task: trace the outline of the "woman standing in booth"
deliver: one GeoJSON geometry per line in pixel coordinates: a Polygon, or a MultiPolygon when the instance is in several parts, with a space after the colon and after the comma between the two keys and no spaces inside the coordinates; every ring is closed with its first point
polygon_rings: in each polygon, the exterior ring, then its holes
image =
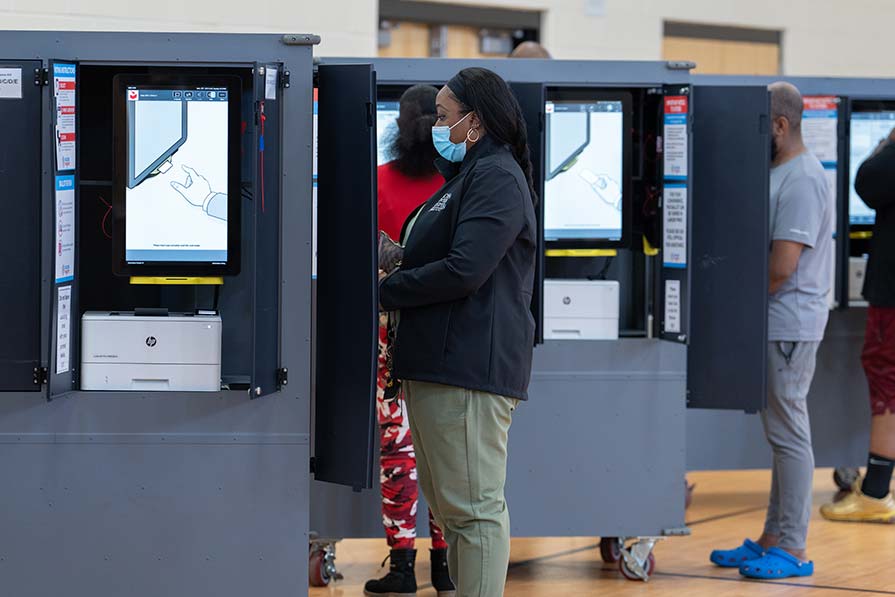
{"type": "Polygon", "coordinates": [[[508,435],[513,412],[520,400],[526,400],[531,368],[535,323],[530,310],[534,282],[537,235],[527,131],[521,108],[505,81],[486,68],[463,69],[438,92],[437,120],[431,134],[447,181],[403,226],[404,247],[398,269],[380,279],[380,308],[399,313],[394,350],[394,375],[402,381],[415,446],[420,486],[447,540],[450,573],[460,597],[495,597],[503,594],[510,551],[509,514],[504,496],[508,435]]]}
{"type": "MultiPolygon", "coordinates": [[[[365,594],[369,596],[415,594],[417,589],[415,573],[415,549],[418,490],[416,461],[403,394],[398,383],[391,381],[387,358],[387,324],[381,316],[377,388],[377,405],[380,436],[380,474],[383,523],[390,552],[390,570],[386,576],[366,583],[365,594]]],[[[397,132],[390,140],[386,153],[392,160],[378,167],[378,220],[380,229],[393,239],[398,239],[407,216],[444,184],[444,178],[436,171],[434,163],[437,156],[431,141],[431,128],[436,120],[435,101],[437,90],[429,85],[417,85],[406,90],[400,99],[397,132]]],[[[434,522],[430,514],[432,584],[440,597],[450,597],[455,593],[447,568],[447,545],[442,532],[434,522]]]]}

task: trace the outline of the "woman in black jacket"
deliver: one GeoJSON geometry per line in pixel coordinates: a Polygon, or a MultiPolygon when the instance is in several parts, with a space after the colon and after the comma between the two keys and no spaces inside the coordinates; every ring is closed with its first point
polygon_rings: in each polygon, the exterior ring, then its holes
{"type": "Polygon", "coordinates": [[[535,325],[530,309],[534,279],[536,248],[535,198],[525,123],[519,105],[506,83],[496,74],[480,67],[461,70],[437,95],[433,141],[442,158],[439,165],[448,182],[407,219],[402,236],[404,248],[400,267],[380,281],[380,303],[384,310],[399,312],[393,359],[395,377],[403,381],[418,465],[419,483],[449,544],[449,567],[460,596],[496,597],[503,594],[509,556],[509,516],[504,496],[508,433],[514,408],[527,397],[535,325]]]}

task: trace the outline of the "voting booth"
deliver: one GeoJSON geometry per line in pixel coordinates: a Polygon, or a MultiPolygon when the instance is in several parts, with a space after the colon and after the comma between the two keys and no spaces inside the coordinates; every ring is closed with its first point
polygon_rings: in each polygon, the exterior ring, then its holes
{"type": "MultiPolygon", "coordinates": [[[[478,61],[329,58],[318,60],[319,121],[318,244],[339,216],[330,203],[350,184],[351,194],[375,196],[375,166],[388,160],[388,135],[393,131],[401,93],[414,83],[441,86],[465,66],[485,66],[508,80],[526,117],[539,205],[539,260],[532,308],[538,327],[529,400],[516,411],[511,432],[507,493],[514,536],[599,535],[616,548],[621,537],[636,540],[643,565],[656,537],[684,534],[685,416],[687,407],[757,411],[765,404],[767,332],[767,205],[753,199],[768,195],[769,104],[766,90],[755,88],[739,92],[713,87],[693,88],[688,64],[521,60],[478,61]],[[330,151],[336,142],[345,144],[344,151],[330,151]]],[[[366,394],[343,392],[338,407],[343,423],[337,430],[317,423],[313,442],[318,472],[311,486],[311,530],[326,538],[382,536],[378,473],[378,448],[366,394]],[[327,456],[336,444],[350,457],[339,463],[327,456]],[[342,487],[330,483],[336,466],[342,487]]],[[[325,269],[319,243],[318,289],[340,272],[325,269]]],[[[331,409],[317,392],[315,408],[318,415],[331,409]]],[[[425,506],[420,502],[418,529],[427,529],[425,506]]]]}
{"type": "MultiPolygon", "coordinates": [[[[860,466],[866,458],[870,414],[866,380],[861,364],[866,318],[866,303],[861,296],[875,213],[864,205],[854,189],[854,178],[859,167],[877,145],[895,126],[895,80],[825,77],[776,77],[693,75],[694,93],[711,88],[735,98],[737,102],[747,101],[747,94],[762,93],[772,81],[785,80],[797,86],[803,96],[802,132],[806,146],[821,162],[827,174],[831,191],[836,196],[833,289],[829,296],[830,316],[824,339],[818,351],[818,364],[808,401],[816,463],[820,467],[860,466]]],[[[730,414],[695,412],[688,417],[688,464],[691,469],[713,469],[754,468],[767,466],[769,456],[767,448],[744,450],[744,446],[765,445],[760,423],[730,414]]]]}
{"type": "MultiPolygon", "coordinates": [[[[377,332],[376,165],[400,93],[415,83],[441,85],[470,61],[330,59],[312,63],[313,35],[255,35],[5,32],[0,37],[0,166],[4,220],[0,322],[11,339],[0,347],[0,465],[5,474],[0,541],[5,585],[35,596],[58,592],[160,594],[306,594],[309,528],[324,537],[380,536],[375,406],[377,332]]],[[[481,61],[509,81],[525,112],[539,196],[539,256],[532,308],[538,327],[529,402],[517,411],[511,435],[508,492],[515,536],[600,535],[633,577],[648,577],[652,547],[659,538],[684,534],[685,413],[688,406],[755,412],[765,403],[767,206],[753,198],[768,194],[768,94],[761,88],[694,87],[687,63],[536,61],[481,61]]],[[[316,559],[323,572],[332,573],[330,556],[316,559]]]]}
{"type": "Polygon", "coordinates": [[[6,332],[0,353],[0,464],[4,479],[0,510],[0,547],[5,593],[21,595],[249,595],[306,594],[306,569],[295,565],[306,557],[310,414],[312,169],[312,49],[317,36],[35,32],[1,32],[0,43],[0,175],[3,215],[0,327],[6,332]]]}

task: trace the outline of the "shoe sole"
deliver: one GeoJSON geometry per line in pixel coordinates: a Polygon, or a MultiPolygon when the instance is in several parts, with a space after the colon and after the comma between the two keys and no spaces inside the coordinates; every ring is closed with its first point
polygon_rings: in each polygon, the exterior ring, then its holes
{"type": "Polygon", "coordinates": [[[825,514],[822,513],[823,518],[829,521],[840,522],[862,523],[883,524],[895,524],[895,515],[887,515],[878,517],[864,518],[860,518],[838,517],[825,514]]]}
{"type": "Polygon", "coordinates": [[[363,594],[367,597],[416,597],[417,593],[416,592],[410,593],[372,593],[365,590],[363,594]]]}

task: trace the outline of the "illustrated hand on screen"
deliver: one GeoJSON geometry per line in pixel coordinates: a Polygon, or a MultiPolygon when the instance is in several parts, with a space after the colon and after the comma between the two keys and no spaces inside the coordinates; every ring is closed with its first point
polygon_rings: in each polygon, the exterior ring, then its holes
{"type": "Polygon", "coordinates": [[[182,168],[187,175],[185,182],[171,181],[171,186],[191,205],[202,208],[210,216],[225,221],[227,220],[227,193],[215,193],[207,179],[199,174],[192,168],[184,164],[182,168]]]}
{"type": "Polygon", "coordinates": [[[580,173],[581,178],[591,186],[591,187],[604,202],[616,208],[621,208],[622,192],[619,182],[604,174],[596,175],[589,170],[584,169],[580,173]]]}

